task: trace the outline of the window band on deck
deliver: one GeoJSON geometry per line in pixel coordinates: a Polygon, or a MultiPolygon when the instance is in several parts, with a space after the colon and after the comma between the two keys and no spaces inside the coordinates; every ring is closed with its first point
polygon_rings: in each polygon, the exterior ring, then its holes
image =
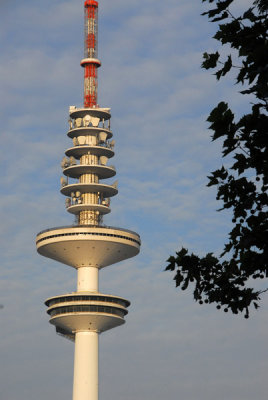
{"type": "Polygon", "coordinates": [[[129,305],[129,301],[117,298],[118,297],[112,297],[97,295],[72,295],[68,296],[63,296],[47,300],[45,303],[48,307],[50,307],[56,304],[67,302],[71,302],[92,301],[97,301],[111,303],[115,303],[120,305],[124,307],[128,307],[129,305]]]}
{"type": "Polygon", "coordinates": [[[122,318],[128,313],[127,310],[123,310],[118,308],[106,306],[94,305],[72,305],[68,306],[64,306],[51,309],[53,310],[48,310],[49,315],[52,317],[62,314],[84,312],[95,312],[100,313],[113,314],[118,316],[122,318]]]}
{"type": "Polygon", "coordinates": [[[45,240],[47,240],[53,238],[65,236],[69,236],[86,235],[101,236],[110,237],[114,237],[131,241],[137,243],[138,245],[142,244],[137,240],[132,238],[120,235],[104,233],[100,232],[72,232],[70,233],[64,233],[53,235],[47,236],[38,240],[37,240],[36,244],[37,244],[45,240]]]}

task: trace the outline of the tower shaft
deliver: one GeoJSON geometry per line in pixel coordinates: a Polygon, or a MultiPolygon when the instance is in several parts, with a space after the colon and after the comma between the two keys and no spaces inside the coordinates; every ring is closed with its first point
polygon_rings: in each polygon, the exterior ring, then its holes
{"type": "Polygon", "coordinates": [[[98,267],[88,267],[82,266],[84,267],[77,268],[78,273],[77,280],[77,292],[87,292],[85,291],[92,292],[98,292],[99,271],[98,267]]]}
{"type": "Polygon", "coordinates": [[[98,333],[90,331],[78,331],[75,335],[74,367],[73,392],[73,400],[98,400],[98,333]]]}

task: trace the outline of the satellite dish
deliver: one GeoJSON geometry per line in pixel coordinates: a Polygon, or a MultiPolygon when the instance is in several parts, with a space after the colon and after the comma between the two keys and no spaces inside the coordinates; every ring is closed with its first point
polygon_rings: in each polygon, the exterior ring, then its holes
{"type": "Polygon", "coordinates": [[[112,187],[115,187],[113,188],[118,189],[118,180],[116,181],[112,184],[112,187]]]}
{"type": "Polygon", "coordinates": [[[89,126],[89,124],[91,120],[91,119],[90,115],[86,115],[83,120],[84,124],[84,126],[87,126],[85,127],[89,126]]]}
{"type": "Polygon", "coordinates": [[[102,165],[106,165],[108,160],[108,157],[104,156],[101,156],[100,159],[100,164],[102,165]]]}
{"type": "Polygon", "coordinates": [[[65,200],[65,204],[66,208],[70,207],[71,203],[71,199],[70,198],[66,198],[65,200]]]}
{"type": "Polygon", "coordinates": [[[107,138],[107,133],[105,132],[100,132],[99,135],[99,139],[101,142],[105,142],[107,138]]]}
{"type": "Polygon", "coordinates": [[[70,162],[69,158],[63,157],[63,158],[65,165],[64,164],[65,168],[69,166],[70,166],[70,162]]]}
{"type": "Polygon", "coordinates": [[[76,127],[78,127],[78,128],[82,126],[82,118],[76,118],[75,122],[76,120],[76,127]]]}
{"type": "Polygon", "coordinates": [[[63,187],[67,185],[68,184],[66,179],[63,177],[60,178],[61,186],[63,187]]]}
{"type": "Polygon", "coordinates": [[[61,163],[61,167],[62,169],[66,168],[66,166],[67,158],[65,157],[63,157],[61,163]]]}
{"type": "Polygon", "coordinates": [[[111,206],[110,205],[110,198],[107,198],[101,203],[107,207],[111,206]]]}
{"type": "Polygon", "coordinates": [[[80,145],[84,145],[86,141],[86,140],[85,136],[81,136],[77,137],[78,144],[80,145]]]}
{"type": "Polygon", "coordinates": [[[73,145],[76,146],[79,144],[78,141],[77,137],[74,137],[73,140],[73,145]]]}
{"type": "Polygon", "coordinates": [[[74,157],[72,155],[70,158],[70,163],[71,167],[72,165],[76,165],[76,161],[74,157]]]}
{"type": "Polygon", "coordinates": [[[98,126],[100,119],[100,118],[95,117],[91,117],[91,120],[93,127],[98,127],[98,126]]]}

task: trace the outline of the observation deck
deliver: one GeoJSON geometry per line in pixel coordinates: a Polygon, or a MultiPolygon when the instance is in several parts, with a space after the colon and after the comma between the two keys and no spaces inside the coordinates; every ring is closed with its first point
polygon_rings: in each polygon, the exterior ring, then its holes
{"type": "Polygon", "coordinates": [[[128,312],[126,308],[130,305],[129,301],[120,297],[100,293],[82,292],[74,292],[76,293],[67,294],[50,298],[45,301],[45,303],[48,307],[47,312],[50,316],[50,323],[56,326],[60,333],[72,339],[76,331],[90,331],[103,332],[123,324],[125,323],[124,317],[128,312]]]}
{"type": "Polygon", "coordinates": [[[100,269],[102,268],[135,256],[139,253],[140,247],[140,237],[137,233],[119,228],[95,226],[78,225],[48,229],[39,233],[36,239],[36,244],[38,253],[44,256],[60,262],[75,268],[93,266],[100,269]]]}

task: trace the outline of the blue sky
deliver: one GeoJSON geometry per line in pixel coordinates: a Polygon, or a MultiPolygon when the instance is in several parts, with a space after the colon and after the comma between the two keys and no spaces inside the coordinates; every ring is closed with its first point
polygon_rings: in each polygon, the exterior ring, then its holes
{"type": "MultiPolygon", "coordinates": [[[[227,100],[237,112],[247,111],[247,103],[228,79],[218,83],[210,72],[201,70],[202,53],[218,47],[211,38],[216,27],[199,15],[204,11],[201,1],[153,0],[136,1],[100,0],[99,17],[99,54],[102,64],[99,74],[99,104],[112,109],[112,128],[116,142],[116,155],[112,163],[116,165],[120,192],[112,201],[112,213],[104,219],[106,224],[134,230],[142,237],[141,254],[135,258],[104,269],[100,274],[100,291],[126,297],[132,303],[125,326],[100,335],[100,400],[158,400],[162,399],[205,400],[263,400],[267,398],[266,378],[268,363],[266,338],[268,317],[266,298],[260,311],[253,312],[249,320],[216,311],[214,306],[201,306],[193,302],[191,293],[179,292],[174,287],[171,273],[163,272],[169,255],[184,246],[201,254],[211,251],[219,252],[230,227],[230,215],[216,212],[215,190],[206,187],[208,173],[220,165],[220,143],[212,143],[206,121],[209,112],[220,100],[227,100]]],[[[1,234],[0,303],[5,306],[1,311],[0,353],[1,359],[0,398],[4,400],[64,399],[72,397],[73,344],[55,334],[54,328],[49,325],[43,300],[51,296],[76,290],[76,274],[73,269],[41,257],[35,252],[35,234],[43,229],[55,226],[72,224],[74,218],[65,211],[64,198],[59,192],[62,156],[71,143],[66,135],[69,105],[82,106],[83,72],[79,64],[83,54],[83,0],[28,1],[1,0],[0,7],[1,64],[0,69],[1,94],[0,98],[2,161],[1,210],[1,234]]],[[[251,3],[247,0],[237,0],[234,12],[251,3]]]]}

